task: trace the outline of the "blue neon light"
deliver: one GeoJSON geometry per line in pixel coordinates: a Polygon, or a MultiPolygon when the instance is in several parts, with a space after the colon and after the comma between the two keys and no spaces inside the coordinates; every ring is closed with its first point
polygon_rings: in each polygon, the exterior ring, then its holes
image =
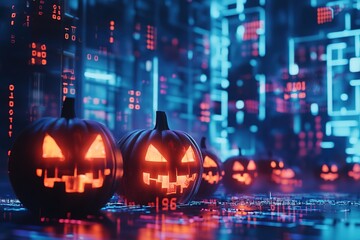
{"type": "Polygon", "coordinates": [[[158,90],[159,86],[158,71],[158,59],[159,58],[155,57],[153,59],[153,95],[153,122],[155,122],[156,112],[158,109],[158,90]]]}

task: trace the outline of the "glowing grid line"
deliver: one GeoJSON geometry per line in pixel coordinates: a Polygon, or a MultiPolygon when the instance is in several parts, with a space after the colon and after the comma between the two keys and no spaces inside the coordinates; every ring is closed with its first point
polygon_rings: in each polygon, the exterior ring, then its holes
{"type": "MultiPolygon", "coordinates": [[[[328,116],[351,116],[360,114],[360,90],[358,86],[359,85],[352,85],[356,87],[355,89],[355,110],[346,110],[334,111],[333,106],[333,80],[332,82],[333,74],[333,66],[340,66],[348,64],[348,60],[344,58],[343,54],[343,50],[347,48],[347,44],[344,42],[339,43],[329,44],[327,47],[327,94],[328,116]],[[335,50],[335,59],[332,58],[335,50]]],[[[354,84],[357,82],[352,82],[354,84]]],[[[350,83],[351,86],[351,80],[350,83]]]]}

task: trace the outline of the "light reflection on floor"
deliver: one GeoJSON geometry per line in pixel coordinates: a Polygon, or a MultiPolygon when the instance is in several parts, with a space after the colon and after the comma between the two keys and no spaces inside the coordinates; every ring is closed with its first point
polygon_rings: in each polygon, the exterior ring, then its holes
{"type": "Polygon", "coordinates": [[[0,228],[0,239],[140,239],[240,239],[303,239],[335,239],[339,238],[350,239],[357,239],[360,228],[360,200],[357,194],[333,193],[273,193],[271,194],[253,194],[230,196],[198,201],[193,201],[189,204],[178,206],[175,211],[158,211],[153,207],[126,206],[114,197],[102,211],[100,216],[90,216],[81,219],[65,218],[61,219],[42,217],[34,217],[27,212],[15,198],[0,198],[1,223],[0,228]]]}

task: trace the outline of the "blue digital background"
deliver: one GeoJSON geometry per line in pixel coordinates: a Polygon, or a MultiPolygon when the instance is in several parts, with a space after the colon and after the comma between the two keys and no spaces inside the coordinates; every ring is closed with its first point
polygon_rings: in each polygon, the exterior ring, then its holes
{"type": "Polygon", "coordinates": [[[171,128],[187,131],[199,142],[202,136],[207,136],[209,144],[220,156],[223,161],[230,156],[238,154],[239,146],[244,155],[256,158],[266,158],[269,152],[289,165],[307,171],[319,162],[326,161],[336,162],[340,165],[360,161],[360,133],[359,129],[360,93],[360,0],[328,1],[315,0],[303,1],[238,0],[234,1],[208,0],[139,0],[129,1],[123,0],[45,1],[16,0],[0,2],[0,165],[2,185],[8,186],[7,173],[7,158],[13,142],[24,127],[39,118],[46,116],[59,116],[62,99],[68,95],[76,98],[78,117],[95,120],[104,123],[118,140],[124,132],[139,128],[152,128],[154,124],[154,112],[159,109],[167,112],[171,128]]]}

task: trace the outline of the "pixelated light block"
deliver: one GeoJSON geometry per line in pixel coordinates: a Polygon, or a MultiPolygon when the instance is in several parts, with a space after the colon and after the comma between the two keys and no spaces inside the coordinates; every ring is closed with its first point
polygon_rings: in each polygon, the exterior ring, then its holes
{"type": "Polygon", "coordinates": [[[329,7],[319,7],[317,10],[317,23],[319,24],[323,24],[328,22],[332,22],[334,16],[333,9],[329,7]]]}
{"type": "Polygon", "coordinates": [[[360,57],[356,57],[358,58],[351,58],[349,62],[349,68],[350,72],[360,72],[360,57]]]}

